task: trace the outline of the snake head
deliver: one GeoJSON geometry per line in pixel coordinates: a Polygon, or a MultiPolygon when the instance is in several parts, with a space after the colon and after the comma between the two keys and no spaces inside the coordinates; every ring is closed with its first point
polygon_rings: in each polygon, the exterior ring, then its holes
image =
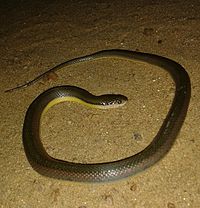
{"type": "Polygon", "coordinates": [[[118,94],[109,94],[107,95],[103,95],[99,96],[100,100],[100,104],[102,107],[103,108],[114,108],[122,106],[128,101],[128,98],[126,96],[118,94]]]}

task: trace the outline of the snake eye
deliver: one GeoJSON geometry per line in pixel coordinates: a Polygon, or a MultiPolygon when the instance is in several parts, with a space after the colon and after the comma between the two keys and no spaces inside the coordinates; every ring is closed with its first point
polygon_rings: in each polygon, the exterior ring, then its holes
{"type": "Polygon", "coordinates": [[[122,100],[117,99],[116,102],[116,104],[121,104],[122,102],[122,100]]]}

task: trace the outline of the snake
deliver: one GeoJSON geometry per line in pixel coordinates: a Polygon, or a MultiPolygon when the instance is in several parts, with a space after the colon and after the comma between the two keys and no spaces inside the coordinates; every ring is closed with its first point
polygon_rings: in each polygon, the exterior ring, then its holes
{"type": "Polygon", "coordinates": [[[146,62],[146,63],[157,66],[169,73],[174,82],[175,88],[174,96],[168,112],[158,132],[149,144],[141,151],[133,155],[117,160],[108,162],[94,163],[79,163],[57,159],[50,156],[46,151],[41,141],[40,132],[40,126],[42,117],[49,108],[58,103],[66,101],[74,101],[90,107],[101,108],[117,107],[125,104],[128,98],[123,95],[111,94],[96,96],[81,88],[74,86],[67,85],[54,87],[49,89],[38,96],[29,107],[25,116],[23,128],[23,143],[26,156],[30,164],[39,174],[56,179],[61,179],[70,181],[85,182],[103,182],[112,181],[125,178],[136,174],[152,166],[164,157],[169,151],[173,145],[184,122],[187,112],[191,95],[191,85],[189,76],[185,69],[178,63],[168,58],[154,54],[121,49],[110,49],[96,52],[91,54],[68,60],[48,70],[31,81],[7,91],[8,92],[29,86],[33,84],[49,73],[70,65],[102,58],[111,58],[126,59],[132,61],[146,62]]]}

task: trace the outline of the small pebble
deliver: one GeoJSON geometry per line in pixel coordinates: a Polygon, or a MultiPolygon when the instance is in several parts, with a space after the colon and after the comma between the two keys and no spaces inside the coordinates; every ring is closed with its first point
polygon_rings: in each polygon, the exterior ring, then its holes
{"type": "Polygon", "coordinates": [[[136,191],[137,187],[138,186],[134,183],[132,183],[130,187],[131,192],[132,191],[136,191]]]}
{"type": "Polygon", "coordinates": [[[133,135],[133,139],[137,141],[141,141],[142,139],[142,135],[140,133],[134,132],[133,135]]]}
{"type": "Polygon", "coordinates": [[[54,72],[50,72],[44,76],[43,81],[45,82],[50,81],[54,81],[58,79],[58,75],[54,72]]]}
{"type": "Polygon", "coordinates": [[[167,208],[175,208],[175,205],[173,203],[169,202],[168,201],[167,208]]]}
{"type": "Polygon", "coordinates": [[[143,33],[145,36],[152,36],[154,32],[154,29],[152,28],[144,28],[143,33]]]}

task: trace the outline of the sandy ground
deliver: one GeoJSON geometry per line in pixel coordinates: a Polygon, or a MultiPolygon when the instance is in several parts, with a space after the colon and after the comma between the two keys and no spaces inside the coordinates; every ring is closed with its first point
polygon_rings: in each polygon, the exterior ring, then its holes
{"type": "Polygon", "coordinates": [[[188,207],[195,208],[200,207],[200,145],[199,134],[200,118],[199,114],[200,102],[200,64],[199,60],[200,48],[200,4],[198,0],[186,1],[161,0],[141,1],[91,1],[24,1],[1,1],[0,12],[0,57],[0,100],[1,119],[0,164],[0,204],[2,208],[12,207],[27,208],[37,207],[80,208],[184,208],[188,207]],[[22,126],[26,110],[35,97],[45,90],[53,86],[68,84],[82,87],[95,94],[112,93],[121,93],[129,97],[129,102],[123,107],[106,111],[89,109],[76,104],[66,103],[60,104],[49,110],[42,122],[42,140],[49,154],[55,157],[77,162],[101,162],[114,160],[129,156],[143,149],[153,138],[160,126],[167,112],[174,94],[174,86],[170,77],[165,71],[147,64],[114,59],[104,59],[81,64],[63,69],[32,86],[28,88],[11,93],[5,93],[4,90],[26,82],[50,68],[68,59],[92,53],[96,51],[111,48],[118,48],[142,51],[162,55],[173,59],[182,64],[190,75],[192,86],[192,95],[187,117],[179,135],[173,147],[167,156],[153,167],[135,176],[111,183],[97,184],[89,184],[61,181],[41,176],[31,168],[25,156],[22,143],[22,126]],[[142,136],[138,139],[134,138],[135,133],[142,136]]]}

